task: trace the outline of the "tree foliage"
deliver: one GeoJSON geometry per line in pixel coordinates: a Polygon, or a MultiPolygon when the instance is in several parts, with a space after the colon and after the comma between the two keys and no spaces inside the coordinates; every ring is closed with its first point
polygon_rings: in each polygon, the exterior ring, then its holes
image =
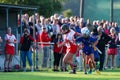
{"type": "Polygon", "coordinates": [[[71,9],[68,9],[62,12],[65,17],[69,17],[72,16],[72,13],[71,9]]]}
{"type": "Polygon", "coordinates": [[[61,5],[60,0],[0,0],[1,3],[10,4],[22,5],[26,5],[37,6],[39,7],[38,12],[41,14],[39,15],[43,15],[47,17],[55,13],[60,12],[62,8],[61,5]]]}

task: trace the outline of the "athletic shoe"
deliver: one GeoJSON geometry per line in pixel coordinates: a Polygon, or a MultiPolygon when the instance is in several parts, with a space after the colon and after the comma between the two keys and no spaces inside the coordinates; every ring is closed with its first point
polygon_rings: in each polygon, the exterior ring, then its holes
{"type": "Polygon", "coordinates": [[[76,74],[76,70],[72,70],[68,73],[71,74],[76,74]]]}
{"type": "Polygon", "coordinates": [[[60,70],[63,71],[65,70],[61,68],[60,70]]]}
{"type": "Polygon", "coordinates": [[[84,74],[87,74],[87,72],[84,72],[84,74]]]}
{"type": "Polygon", "coordinates": [[[105,69],[106,70],[109,68],[106,66],[105,69]]]}
{"type": "Polygon", "coordinates": [[[111,67],[112,71],[114,68],[115,67],[111,67]]]}
{"type": "Polygon", "coordinates": [[[57,69],[53,69],[54,72],[60,71],[57,69]]]}
{"type": "Polygon", "coordinates": [[[76,71],[77,65],[75,65],[74,64],[73,69],[71,72],[70,70],[70,74],[76,74],[76,71]]]}
{"type": "Polygon", "coordinates": [[[23,72],[26,72],[26,68],[23,68],[23,72]]]}
{"type": "Polygon", "coordinates": [[[99,70],[96,70],[96,73],[100,75],[101,74],[99,70]]]}
{"type": "Polygon", "coordinates": [[[67,72],[68,71],[65,67],[65,71],[67,72]]]}
{"type": "Polygon", "coordinates": [[[89,69],[88,74],[92,74],[92,70],[90,70],[89,69]]]}
{"type": "Polygon", "coordinates": [[[33,68],[32,70],[31,68],[31,72],[34,72],[33,68]]]}
{"type": "Polygon", "coordinates": [[[8,70],[6,66],[4,69],[4,72],[8,72],[8,70]]]}
{"type": "Polygon", "coordinates": [[[8,72],[12,72],[12,70],[10,66],[8,69],[8,72]]]}

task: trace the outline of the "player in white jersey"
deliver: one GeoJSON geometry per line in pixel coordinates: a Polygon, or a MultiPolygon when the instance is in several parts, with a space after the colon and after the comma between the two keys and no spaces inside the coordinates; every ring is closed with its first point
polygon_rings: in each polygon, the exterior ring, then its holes
{"type": "Polygon", "coordinates": [[[76,72],[76,68],[77,66],[73,63],[72,59],[74,54],[75,54],[77,50],[77,46],[75,42],[74,36],[76,35],[76,32],[72,31],[74,30],[69,29],[69,26],[65,24],[64,24],[60,27],[62,28],[63,38],[64,39],[63,43],[58,46],[61,46],[66,45],[67,49],[67,51],[65,52],[67,52],[64,57],[63,60],[63,61],[65,64],[69,64],[72,70],[70,73],[75,74],[76,72]]]}
{"type": "Polygon", "coordinates": [[[10,26],[7,30],[7,34],[5,36],[5,43],[6,41],[5,48],[5,57],[4,66],[4,70],[5,72],[10,71],[11,71],[11,63],[14,53],[15,44],[14,46],[15,42],[16,44],[16,40],[15,36],[11,33],[11,29],[10,26]]]}

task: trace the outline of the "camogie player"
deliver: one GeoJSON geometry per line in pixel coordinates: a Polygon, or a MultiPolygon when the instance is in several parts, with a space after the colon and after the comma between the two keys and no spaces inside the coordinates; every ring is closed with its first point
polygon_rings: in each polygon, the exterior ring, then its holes
{"type": "Polygon", "coordinates": [[[16,41],[16,37],[11,33],[11,29],[10,26],[7,30],[7,34],[5,36],[5,42],[6,40],[5,49],[5,57],[4,66],[4,70],[5,72],[9,71],[10,72],[12,68],[11,69],[11,64],[13,56],[15,51],[14,50],[16,41]]]}
{"type": "Polygon", "coordinates": [[[77,38],[76,41],[78,43],[82,43],[83,47],[82,50],[83,54],[82,52],[83,56],[83,65],[85,74],[87,74],[87,70],[86,65],[88,59],[88,64],[89,62],[89,58],[91,61],[92,64],[93,62],[93,66],[95,69],[96,65],[96,64],[94,60],[94,50],[92,50],[96,47],[97,43],[97,39],[95,38],[90,37],[90,32],[87,27],[85,27],[81,29],[82,37],[77,38]]]}
{"type": "Polygon", "coordinates": [[[59,46],[59,47],[65,45],[66,45],[67,49],[66,53],[63,59],[63,63],[68,64],[69,64],[72,70],[70,73],[72,74],[76,74],[76,68],[77,66],[73,63],[72,58],[73,60],[73,55],[76,54],[77,50],[77,46],[75,42],[74,36],[78,34],[77,33],[71,29],[69,29],[69,26],[65,24],[64,23],[61,27],[63,35],[63,40],[64,40],[59,46]]]}
{"type": "MultiPolygon", "coordinates": [[[[99,68],[100,66],[100,58],[99,53],[102,54],[102,52],[97,48],[97,44],[96,43],[96,48],[95,45],[92,49],[94,54],[94,60],[96,64],[96,66],[95,70],[97,74],[100,74],[99,68]]],[[[93,64],[91,59],[89,57],[88,62],[90,69],[88,72],[88,74],[92,74],[93,64]]],[[[99,35],[98,37],[94,32],[89,36],[93,38],[94,38],[93,42],[97,42],[98,43],[99,42],[95,41],[99,39],[99,35]]]]}

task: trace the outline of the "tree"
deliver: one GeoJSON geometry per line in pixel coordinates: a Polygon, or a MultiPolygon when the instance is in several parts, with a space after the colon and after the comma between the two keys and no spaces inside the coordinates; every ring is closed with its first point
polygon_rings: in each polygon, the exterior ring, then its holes
{"type": "Polygon", "coordinates": [[[40,7],[38,8],[38,12],[40,13],[40,15],[46,16],[44,17],[48,17],[53,14],[56,13],[60,12],[62,8],[60,1],[61,0],[0,0],[1,3],[10,4],[23,5],[27,5],[36,6],[40,7]]]}
{"type": "Polygon", "coordinates": [[[62,12],[65,17],[69,17],[72,16],[72,13],[71,9],[68,9],[62,12]]]}

